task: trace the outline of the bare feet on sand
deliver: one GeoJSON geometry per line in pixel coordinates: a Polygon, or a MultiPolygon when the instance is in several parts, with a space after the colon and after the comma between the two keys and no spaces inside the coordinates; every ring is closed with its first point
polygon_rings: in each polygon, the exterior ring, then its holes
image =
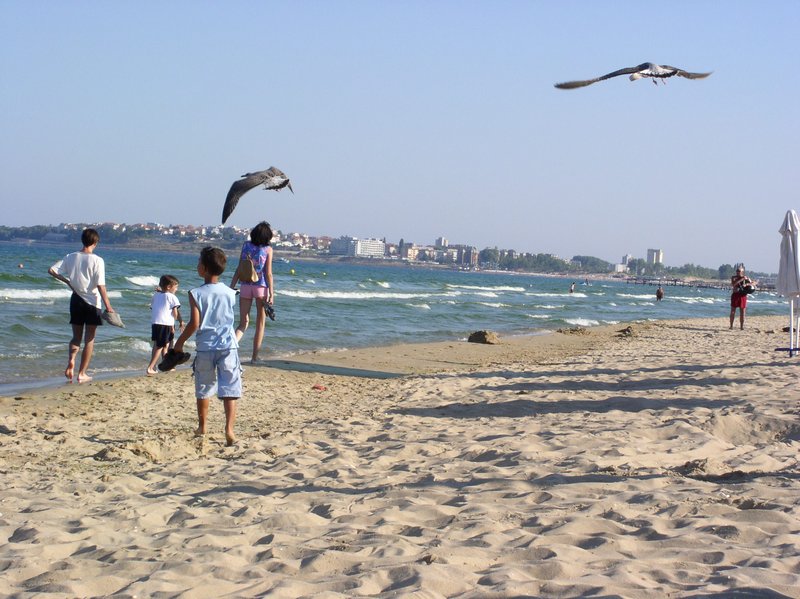
{"type": "Polygon", "coordinates": [[[197,437],[203,437],[206,433],[206,431],[201,429],[202,428],[197,428],[194,432],[194,436],[197,437]]]}
{"type": "Polygon", "coordinates": [[[156,369],[152,369],[148,368],[146,371],[146,374],[149,375],[154,375],[158,374],[159,371],[156,369]]]}
{"type": "Polygon", "coordinates": [[[79,373],[77,377],[77,381],[79,384],[88,382],[92,381],[92,377],[88,375],[79,373]]]}
{"type": "Polygon", "coordinates": [[[226,437],[226,446],[230,447],[231,446],[235,445],[236,441],[236,439],[232,432],[230,433],[226,431],[225,435],[226,437]]]}

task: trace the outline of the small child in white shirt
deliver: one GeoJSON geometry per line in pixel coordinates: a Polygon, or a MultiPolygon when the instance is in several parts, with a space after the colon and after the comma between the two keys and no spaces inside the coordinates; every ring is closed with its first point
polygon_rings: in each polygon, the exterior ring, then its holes
{"type": "Polygon", "coordinates": [[[151,322],[151,337],[153,344],[151,359],[147,369],[147,374],[151,375],[159,373],[156,365],[166,354],[173,344],[174,340],[174,327],[176,319],[180,327],[183,328],[183,322],[179,311],[180,303],[175,294],[178,288],[179,282],[177,278],[171,275],[163,275],[160,279],[158,288],[152,299],[151,306],[152,313],[151,322]]]}

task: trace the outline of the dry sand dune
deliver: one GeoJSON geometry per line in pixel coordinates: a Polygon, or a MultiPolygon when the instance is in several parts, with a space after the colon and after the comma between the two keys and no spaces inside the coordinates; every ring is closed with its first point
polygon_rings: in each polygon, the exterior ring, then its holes
{"type": "Polygon", "coordinates": [[[499,346],[447,343],[311,355],[246,368],[245,396],[240,405],[237,447],[224,448],[221,406],[212,405],[212,434],[196,440],[193,390],[189,372],[92,383],[0,399],[0,596],[25,597],[53,593],[65,596],[180,597],[236,596],[315,597],[403,596],[426,597],[800,597],[800,437],[798,359],[773,350],[788,343],[781,318],[749,318],[747,331],[729,330],[724,319],[642,324],[620,333],[621,326],[576,333],[503,340],[499,346]]]}

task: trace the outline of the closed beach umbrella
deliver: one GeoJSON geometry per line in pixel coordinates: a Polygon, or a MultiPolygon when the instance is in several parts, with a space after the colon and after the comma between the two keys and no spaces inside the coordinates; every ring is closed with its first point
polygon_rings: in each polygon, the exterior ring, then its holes
{"type": "Polygon", "coordinates": [[[794,210],[788,210],[783,223],[779,231],[782,237],[780,249],[780,261],[776,289],[779,294],[790,299],[790,344],[789,351],[791,356],[797,347],[797,341],[794,311],[800,292],[800,256],[798,252],[798,232],[800,232],[800,220],[794,210]]]}

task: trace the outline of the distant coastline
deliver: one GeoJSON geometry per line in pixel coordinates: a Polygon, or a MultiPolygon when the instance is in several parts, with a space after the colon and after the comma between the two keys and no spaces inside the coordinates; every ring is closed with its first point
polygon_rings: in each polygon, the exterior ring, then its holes
{"type": "MultiPolygon", "coordinates": [[[[478,269],[481,273],[538,277],[550,277],[577,280],[582,279],[593,282],[608,281],[617,281],[651,286],[659,284],[695,286],[717,288],[725,288],[725,283],[715,279],[663,277],[660,281],[657,277],[637,277],[630,275],[617,275],[585,272],[571,273],[553,272],[515,271],[486,268],[478,269]]],[[[321,262],[449,271],[459,270],[457,266],[428,262],[391,259],[349,257],[274,248],[274,257],[292,262],[321,262]]],[[[240,250],[241,240],[224,240],[218,239],[202,240],[185,240],[177,242],[168,242],[155,238],[142,238],[134,243],[107,243],[103,247],[130,251],[163,252],[172,252],[187,255],[197,254],[204,246],[213,245],[229,252],[240,250]]],[[[65,240],[50,240],[23,238],[14,238],[10,240],[0,240],[0,245],[29,245],[60,247],[71,247],[75,243],[65,240]]]]}
{"type": "MultiPolygon", "coordinates": [[[[516,271],[510,271],[494,269],[478,269],[477,272],[492,275],[511,275],[515,276],[559,278],[569,280],[583,279],[592,283],[614,281],[651,287],[659,285],[723,289],[728,287],[723,281],[711,279],[654,278],[592,273],[575,273],[516,271]]],[[[451,271],[460,269],[453,266],[427,262],[412,262],[397,260],[374,258],[356,258],[321,254],[311,255],[291,251],[274,249],[275,257],[290,262],[317,262],[398,268],[421,269],[436,271],[451,271]]],[[[202,242],[198,241],[187,241],[175,243],[165,243],[159,240],[146,239],[139,243],[129,244],[109,244],[105,247],[122,250],[153,252],[173,252],[185,255],[194,255],[209,244],[218,246],[229,252],[238,251],[240,247],[239,241],[216,244],[210,240],[202,242]]],[[[59,247],[70,246],[71,242],[28,239],[17,239],[9,241],[0,241],[2,245],[9,244],[13,245],[26,244],[59,247]]],[[[773,289],[773,285],[764,286],[764,290],[773,289]]]]}

